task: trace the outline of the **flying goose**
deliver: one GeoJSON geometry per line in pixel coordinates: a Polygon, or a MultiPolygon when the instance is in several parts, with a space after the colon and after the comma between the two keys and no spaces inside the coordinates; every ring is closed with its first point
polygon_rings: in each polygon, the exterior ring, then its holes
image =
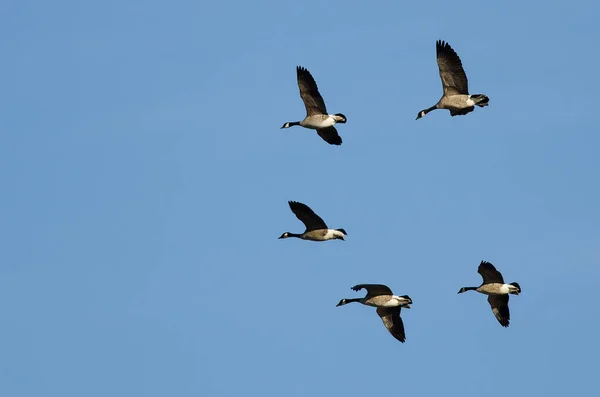
{"type": "Polygon", "coordinates": [[[297,70],[297,79],[301,97],[305,106],[307,115],[301,122],[286,122],[281,128],[288,128],[292,126],[299,125],[311,129],[315,129],[320,137],[328,143],[334,145],[341,145],[342,140],[334,126],[337,123],[346,123],[347,119],[342,113],[328,114],[326,108],[324,101],[318,90],[317,84],[308,70],[298,65],[297,70]]]}
{"type": "Polygon", "coordinates": [[[450,111],[451,116],[464,115],[473,111],[475,105],[481,107],[488,106],[489,98],[483,94],[475,94],[469,95],[468,88],[468,80],[459,57],[449,44],[439,39],[436,43],[436,51],[438,67],[443,87],[443,95],[439,101],[433,106],[418,113],[417,120],[433,110],[438,109],[446,109],[450,111]]]}
{"type": "Polygon", "coordinates": [[[490,263],[482,260],[478,268],[478,273],[482,276],[483,280],[482,284],[478,287],[464,287],[459,290],[459,294],[466,291],[473,290],[488,295],[488,301],[495,316],[503,327],[509,327],[510,314],[508,305],[509,299],[509,294],[519,295],[521,291],[519,284],[515,282],[508,284],[504,282],[502,274],[490,263]]]}
{"type": "Polygon", "coordinates": [[[394,338],[403,343],[406,341],[404,326],[400,313],[402,307],[409,308],[412,301],[408,295],[398,296],[394,295],[388,286],[380,284],[360,284],[350,288],[355,291],[359,291],[363,288],[367,290],[367,295],[362,298],[347,298],[340,300],[336,307],[348,304],[354,302],[359,302],[365,305],[376,307],[376,311],[382,320],[386,328],[394,338]]]}
{"type": "Polygon", "coordinates": [[[279,238],[280,239],[291,237],[297,237],[305,240],[320,241],[324,241],[334,239],[344,240],[344,235],[347,235],[344,229],[329,229],[324,221],[305,204],[293,201],[288,201],[289,205],[292,211],[301,222],[305,225],[306,229],[302,234],[298,234],[287,232],[283,233],[279,238]]]}

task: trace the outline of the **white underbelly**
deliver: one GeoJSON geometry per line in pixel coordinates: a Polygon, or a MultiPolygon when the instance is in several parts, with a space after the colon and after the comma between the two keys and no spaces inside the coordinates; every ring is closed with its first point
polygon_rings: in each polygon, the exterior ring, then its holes
{"type": "Polygon", "coordinates": [[[320,118],[307,118],[300,123],[303,127],[314,129],[318,129],[325,128],[333,126],[336,122],[332,117],[322,118],[318,117],[320,118]]]}

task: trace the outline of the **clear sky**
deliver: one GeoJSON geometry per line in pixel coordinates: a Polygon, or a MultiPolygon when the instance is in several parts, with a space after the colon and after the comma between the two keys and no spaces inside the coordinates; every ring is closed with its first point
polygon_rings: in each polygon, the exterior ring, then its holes
{"type": "Polygon", "coordinates": [[[462,2],[342,1],[37,1],[5,2],[1,11],[0,194],[0,396],[13,397],[197,396],[204,397],[359,396],[383,394],[414,396],[480,396],[521,395],[584,395],[597,388],[600,267],[600,130],[597,115],[600,8],[597,1],[462,2]],[[416,121],[417,112],[436,103],[442,92],[435,57],[435,39],[446,39],[462,58],[472,93],[487,93],[491,105],[459,118],[439,109],[416,121]],[[338,127],[344,145],[329,146],[312,131],[298,127],[280,130],[281,124],[305,117],[294,73],[298,64],[310,69],[331,113],[345,113],[349,122],[338,127]],[[388,334],[373,308],[356,304],[335,308],[340,298],[364,296],[349,289],[357,283],[383,283],[414,300],[413,308],[402,311],[408,340],[402,345],[388,334]],[[457,295],[460,286],[479,286],[478,264],[482,259],[494,263],[508,282],[518,281],[524,293],[510,298],[511,326],[505,330],[495,319],[484,296],[473,292],[457,295]],[[284,231],[303,232],[303,226],[288,209],[288,199],[307,203],[331,226],[348,231],[347,241],[318,242],[276,239],[284,231]]]}

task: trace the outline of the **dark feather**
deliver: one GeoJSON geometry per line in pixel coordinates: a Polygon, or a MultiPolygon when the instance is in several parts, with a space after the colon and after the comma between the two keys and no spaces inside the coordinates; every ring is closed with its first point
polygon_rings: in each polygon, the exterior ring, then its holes
{"type": "Polygon", "coordinates": [[[404,343],[406,339],[404,327],[402,319],[400,316],[401,307],[399,306],[397,307],[392,307],[388,308],[382,307],[378,307],[376,311],[382,320],[385,326],[388,330],[392,336],[401,342],[404,343]]]}
{"type": "Polygon", "coordinates": [[[437,61],[439,69],[439,73],[443,84],[444,95],[468,94],[468,80],[459,57],[449,44],[439,39],[436,43],[436,49],[437,61]]]}
{"type": "Polygon", "coordinates": [[[318,114],[327,114],[326,106],[323,99],[318,90],[316,82],[308,70],[298,65],[297,70],[297,79],[301,97],[306,108],[307,116],[318,114]]]}
{"type": "Polygon", "coordinates": [[[504,284],[503,275],[498,271],[496,269],[491,263],[482,260],[478,268],[478,273],[482,276],[483,280],[483,284],[500,283],[504,284]]]}
{"type": "Polygon", "coordinates": [[[350,288],[355,291],[363,289],[367,289],[367,297],[370,297],[382,295],[393,295],[391,289],[385,285],[379,284],[360,284],[350,288]]]}
{"type": "Polygon", "coordinates": [[[492,311],[495,316],[500,324],[504,327],[508,327],[510,320],[510,314],[508,305],[509,299],[509,295],[488,295],[488,301],[492,309],[492,311]]]}
{"type": "Polygon", "coordinates": [[[318,135],[324,140],[328,143],[332,145],[341,145],[342,143],[342,139],[339,135],[335,127],[331,126],[331,127],[320,129],[317,130],[318,135]]]}
{"type": "Polygon", "coordinates": [[[289,205],[292,211],[296,216],[305,226],[307,232],[313,230],[326,229],[328,228],[324,221],[311,209],[305,204],[293,201],[288,201],[289,205]]]}

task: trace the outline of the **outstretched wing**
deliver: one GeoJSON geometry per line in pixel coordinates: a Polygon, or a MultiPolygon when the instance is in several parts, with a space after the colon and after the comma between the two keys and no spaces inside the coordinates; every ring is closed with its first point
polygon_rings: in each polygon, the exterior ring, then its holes
{"type": "Polygon", "coordinates": [[[436,43],[436,52],[439,71],[443,86],[444,95],[449,95],[468,94],[468,80],[459,57],[449,44],[439,39],[436,43]]]}
{"type": "Polygon", "coordinates": [[[509,299],[509,295],[488,295],[488,301],[491,307],[493,313],[497,319],[500,324],[504,327],[508,327],[510,320],[510,313],[508,305],[509,299]]]}
{"type": "Polygon", "coordinates": [[[299,66],[297,68],[297,79],[301,97],[306,108],[307,116],[318,114],[327,114],[326,106],[322,97],[318,90],[316,82],[308,70],[303,67],[299,66]]]}
{"type": "Polygon", "coordinates": [[[483,280],[483,284],[498,283],[504,284],[503,275],[498,271],[496,269],[492,264],[486,261],[481,261],[481,262],[478,268],[478,273],[482,276],[483,280]]]}
{"type": "Polygon", "coordinates": [[[292,211],[296,216],[305,226],[307,231],[322,229],[327,229],[327,226],[323,220],[311,209],[305,204],[293,201],[288,201],[289,205],[292,211]]]}
{"type": "Polygon", "coordinates": [[[404,327],[402,319],[400,316],[401,307],[400,306],[396,307],[392,307],[388,308],[382,307],[378,307],[376,311],[382,320],[385,326],[392,336],[401,342],[404,343],[406,339],[404,327]]]}
{"type": "Polygon", "coordinates": [[[361,289],[367,289],[367,296],[391,295],[393,294],[390,288],[385,285],[381,284],[359,284],[351,288],[352,290],[357,291],[361,289]]]}
{"type": "Polygon", "coordinates": [[[341,145],[342,141],[342,139],[339,135],[335,127],[331,126],[331,127],[320,129],[317,130],[318,135],[324,140],[328,143],[332,145],[341,145]]]}

